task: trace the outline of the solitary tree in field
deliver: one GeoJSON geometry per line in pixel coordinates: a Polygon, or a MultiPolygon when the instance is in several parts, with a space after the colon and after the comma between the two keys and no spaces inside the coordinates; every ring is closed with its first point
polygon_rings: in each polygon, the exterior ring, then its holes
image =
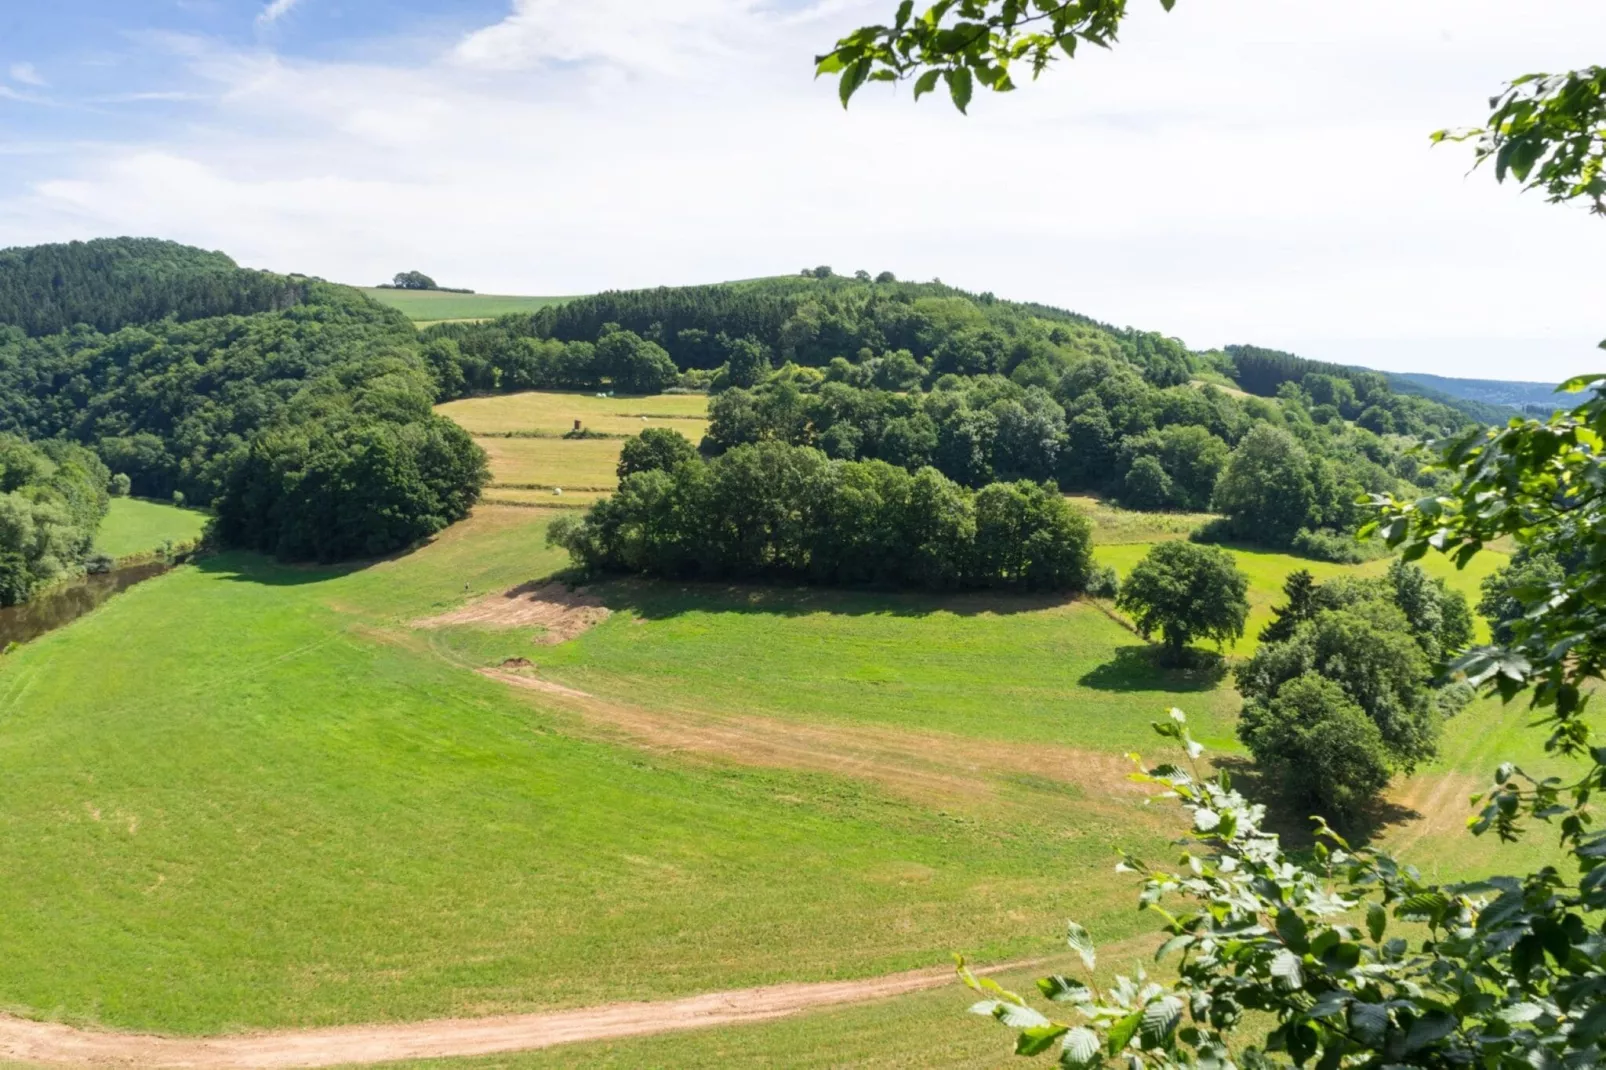
{"type": "Polygon", "coordinates": [[[1242,637],[1248,613],[1247,580],[1227,550],[1181,541],[1158,543],[1133,570],[1121,586],[1117,606],[1131,615],[1145,639],[1158,632],[1163,639],[1166,663],[1178,666],[1186,661],[1186,647],[1197,638],[1223,644],[1242,637]]]}
{"type": "Polygon", "coordinates": [[[393,279],[393,288],[411,290],[434,290],[439,288],[435,280],[419,271],[409,271],[396,274],[393,279]]]}

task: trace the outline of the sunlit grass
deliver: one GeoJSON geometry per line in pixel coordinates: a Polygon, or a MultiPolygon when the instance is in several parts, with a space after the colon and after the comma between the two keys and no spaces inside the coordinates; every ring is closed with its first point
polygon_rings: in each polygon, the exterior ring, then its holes
{"type": "Polygon", "coordinates": [[[202,512],[144,500],[125,498],[113,498],[97,532],[94,547],[95,552],[122,559],[155,553],[170,545],[176,549],[188,549],[199,540],[209,519],[208,515],[202,512]]]}

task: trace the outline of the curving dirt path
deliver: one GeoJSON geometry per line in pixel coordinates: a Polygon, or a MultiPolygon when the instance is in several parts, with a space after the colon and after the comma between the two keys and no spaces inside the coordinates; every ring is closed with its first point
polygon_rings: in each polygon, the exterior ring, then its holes
{"type": "Polygon", "coordinates": [[[688,710],[657,710],[605,699],[534,675],[533,666],[476,669],[480,675],[510,686],[563,698],[588,724],[624,735],[633,745],[704,756],[751,766],[808,770],[864,779],[919,802],[941,804],[994,797],[1001,778],[1023,773],[1085,792],[1083,805],[1123,821],[1155,821],[1139,804],[1152,793],[1130,779],[1133,766],[1128,757],[1058,745],[1024,744],[956,736],[913,729],[789,721],[755,715],[717,714],[688,710]]]}
{"type": "Polygon", "coordinates": [[[938,967],[855,981],[783,984],[713,993],[664,1002],[615,1004],[572,1010],[471,1019],[448,1019],[406,1024],[339,1027],[214,1038],[177,1038],[83,1030],[63,1025],[0,1016],[0,1059],[51,1064],[177,1068],[188,1070],[271,1070],[379,1063],[410,1059],[472,1056],[533,1050],[574,1042],[614,1039],[776,1019],[812,1009],[902,995],[955,983],[952,967],[938,967]]]}

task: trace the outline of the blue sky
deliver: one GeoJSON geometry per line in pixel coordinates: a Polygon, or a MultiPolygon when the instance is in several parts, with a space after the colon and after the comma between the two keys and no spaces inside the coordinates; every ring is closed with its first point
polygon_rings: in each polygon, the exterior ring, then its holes
{"type": "Polygon", "coordinates": [[[965,120],[940,103],[873,88],[845,115],[808,61],[844,30],[888,15],[894,0],[60,0],[0,5],[0,246],[133,232],[223,249],[245,264],[369,284],[411,267],[483,292],[559,293],[748,277],[823,263],[943,280],[1173,334],[1198,347],[1244,341],[1379,367],[1504,378],[1557,378],[1600,366],[1606,224],[1468,174],[1466,149],[1428,146],[1431,129],[1475,121],[1503,77],[1600,61],[1606,8],[1599,0],[1525,0],[1518,21],[1508,0],[1365,0],[1323,5],[1271,0],[1182,0],[1168,17],[1154,0],[1137,0],[1123,42],[1009,98],[979,101],[965,120]]]}

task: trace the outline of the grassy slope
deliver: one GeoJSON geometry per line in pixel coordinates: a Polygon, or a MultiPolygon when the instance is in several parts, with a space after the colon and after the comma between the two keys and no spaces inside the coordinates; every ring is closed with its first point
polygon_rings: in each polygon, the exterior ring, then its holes
{"type": "Polygon", "coordinates": [[[168,543],[178,546],[192,545],[199,539],[209,518],[202,512],[139,499],[113,498],[96,536],[94,550],[117,559],[122,559],[155,552],[168,543]]]}
{"type": "Polygon", "coordinates": [[[458,294],[435,291],[407,291],[381,288],[359,287],[360,291],[374,300],[400,310],[416,323],[491,319],[506,314],[535,312],[541,308],[566,302],[569,297],[543,297],[476,294],[458,294]]]}
{"type": "Polygon", "coordinates": [[[0,1005],[125,1027],[182,1031],[422,1017],[671,995],[778,980],[868,975],[939,961],[956,945],[986,957],[1044,952],[1069,909],[1114,932],[1134,923],[1107,869],[1112,849],[1146,824],[1140,814],[1078,819],[1086,801],[1060,786],[1009,788],[1022,802],[1009,825],[988,825],[980,811],[920,806],[848,778],[679,758],[596,740],[570,717],[438,658],[403,623],[473,592],[499,590],[555,564],[529,511],[491,511],[421,553],[355,572],[289,570],[246,556],[219,557],[136,588],[93,615],[12,654],[0,672],[0,763],[11,772],[0,784],[0,915],[10,922],[0,966],[0,1005]]]}

